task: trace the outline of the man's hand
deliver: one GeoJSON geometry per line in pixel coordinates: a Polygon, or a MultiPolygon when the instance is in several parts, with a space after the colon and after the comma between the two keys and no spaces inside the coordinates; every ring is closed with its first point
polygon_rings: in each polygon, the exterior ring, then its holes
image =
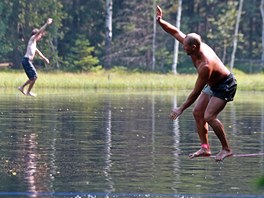
{"type": "Polygon", "coordinates": [[[156,12],[156,20],[159,21],[162,17],[162,9],[158,6],[157,5],[156,12]]]}
{"type": "Polygon", "coordinates": [[[172,110],[170,116],[169,117],[173,120],[174,120],[182,114],[182,110],[180,108],[176,108],[172,110]]]}
{"type": "Polygon", "coordinates": [[[51,24],[53,20],[51,19],[53,18],[48,18],[47,22],[46,22],[49,26],[51,24]]]}

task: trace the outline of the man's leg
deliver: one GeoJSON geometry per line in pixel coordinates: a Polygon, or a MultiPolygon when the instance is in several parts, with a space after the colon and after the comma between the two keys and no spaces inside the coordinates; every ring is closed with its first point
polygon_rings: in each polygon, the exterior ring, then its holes
{"type": "Polygon", "coordinates": [[[196,104],[193,110],[193,115],[195,119],[196,123],[197,131],[200,139],[201,145],[201,149],[189,155],[190,159],[191,158],[202,156],[210,156],[211,153],[208,140],[208,125],[204,119],[204,113],[210,100],[210,95],[206,94],[202,92],[196,103],[196,104]]]}
{"type": "Polygon", "coordinates": [[[31,90],[33,87],[37,78],[33,78],[35,79],[30,80],[29,87],[27,91],[27,95],[30,96],[36,96],[36,94],[32,93],[31,90]]]}
{"type": "Polygon", "coordinates": [[[25,85],[26,87],[29,83],[30,85],[30,80],[27,80],[22,86],[18,87],[19,92],[20,90],[25,96],[26,94],[25,90],[24,92],[25,85]]]}
{"type": "Polygon", "coordinates": [[[220,161],[227,157],[231,156],[233,154],[228,144],[224,130],[224,126],[223,125],[219,119],[217,119],[218,114],[223,110],[226,105],[227,102],[221,99],[216,97],[212,97],[206,109],[204,116],[205,121],[211,126],[221,143],[222,147],[222,150],[216,155],[215,160],[220,161]]]}

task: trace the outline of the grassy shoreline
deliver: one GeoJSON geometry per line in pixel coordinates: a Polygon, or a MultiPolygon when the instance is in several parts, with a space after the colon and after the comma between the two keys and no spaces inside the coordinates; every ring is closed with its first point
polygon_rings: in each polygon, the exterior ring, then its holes
{"type": "MultiPolygon", "coordinates": [[[[63,88],[100,89],[138,89],[161,90],[171,89],[175,90],[192,89],[194,85],[197,75],[193,74],[180,74],[176,75],[170,74],[141,73],[135,73],[123,71],[101,71],[85,73],[78,73],[56,72],[49,73],[41,71],[37,73],[39,77],[35,85],[39,88],[63,88]]],[[[264,74],[247,74],[233,71],[238,81],[238,90],[245,90],[264,91],[264,74]]],[[[0,77],[1,81],[0,86],[2,88],[9,88],[18,87],[27,80],[27,78],[23,70],[19,71],[4,70],[0,72],[0,77]]]]}

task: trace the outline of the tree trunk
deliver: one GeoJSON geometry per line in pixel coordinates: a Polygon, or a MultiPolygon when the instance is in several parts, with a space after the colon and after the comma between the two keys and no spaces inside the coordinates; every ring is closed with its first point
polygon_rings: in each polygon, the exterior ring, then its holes
{"type": "MultiPolygon", "coordinates": [[[[53,41],[55,42],[52,42],[52,40],[49,40],[50,46],[52,50],[54,55],[53,54],[56,69],[59,69],[60,67],[59,59],[58,50],[58,29],[59,28],[55,27],[54,35],[52,36],[54,36],[53,41]]],[[[54,11],[54,13],[57,17],[57,7],[55,5],[54,11]]]]}
{"type": "Polygon", "coordinates": [[[105,47],[105,65],[106,69],[110,69],[111,67],[111,61],[112,63],[111,57],[112,39],[112,11],[113,1],[111,0],[106,0],[106,30],[105,47]]]}
{"type": "Polygon", "coordinates": [[[155,69],[156,59],[156,23],[157,25],[156,18],[156,0],[154,0],[153,3],[153,8],[154,12],[153,17],[153,31],[152,46],[152,71],[156,70],[155,69]]]}
{"type": "Polygon", "coordinates": [[[226,60],[226,56],[227,46],[226,42],[224,42],[223,54],[222,59],[222,61],[225,65],[226,60]]]}
{"type": "MultiPolygon", "coordinates": [[[[177,64],[178,60],[179,46],[179,40],[178,42],[175,38],[174,47],[174,55],[173,59],[172,72],[175,74],[177,74],[177,64]]],[[[180,29],[181,14],[182,10],[182,0],[178,0],[178,7],[177,16],[176,23],[176,27],[180,29]]]]}
{"type": "Polygon", "coordinates": [[[233,43],[233,49],[231,57],[230,68],[231,72],[234,66],[235,56],[235,55],[237,47],[237,40],[239,28],[239,24],[241,16],[243,4],[243,0],[240,0],[239,3],[239,8],[238,10],[236,23],[234,36],[233,43]]]}
{"type": "Polygon", "coordinates": [[[261,0],[260,11],[261,11],[262,21],[262,51],[261,62],[263,66],[264,64],[264,0],[261,0]]]}

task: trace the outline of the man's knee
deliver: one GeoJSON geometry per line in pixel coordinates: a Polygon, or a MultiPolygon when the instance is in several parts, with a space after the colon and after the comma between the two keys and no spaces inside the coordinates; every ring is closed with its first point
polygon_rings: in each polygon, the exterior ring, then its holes
{"type": "Polygon", "coordinates": [[[34,77],[30,79],[31,82],[35,82],[37,80],[37,76],[34,77]]]}
{"type": "Polygon", "coordinates": [[[204,117],[205,122],[209,123],[216,118],[216,116],[212,114],[208,113],[206,113],[205,112],[204,117]]]}
{"type": "Polygon", "coordinates": [[[198,120],[203,118],[204,116],[204,111],[202,111],[202,110],[198,108],[194,108],[192,112],[195,119],[197,120],[198,118],[198,120]]]}

